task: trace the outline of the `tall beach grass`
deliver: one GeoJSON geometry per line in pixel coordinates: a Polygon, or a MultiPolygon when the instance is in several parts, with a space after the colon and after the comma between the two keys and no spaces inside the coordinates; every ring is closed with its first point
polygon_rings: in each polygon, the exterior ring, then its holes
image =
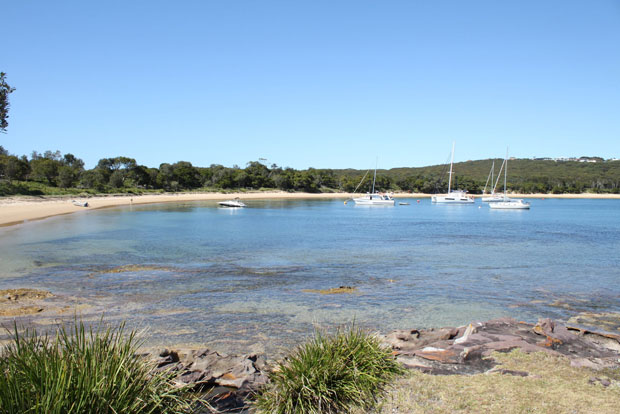
{"type": "Polygon", "coordinates": [[[166,374],[153,374],[151,365],[136,354],[139,344],[135,331],[126,332],[123,324],[116,328],[87,329],[82,322],[76,322],[71,328],[60,327],[54,335],[39,336],[35,330],[27,330],[20,334],[16,325],[12,333],[12,341],[0,351],[0,414],[28,413],[37,414],[104,414],[122,413],[127,414],[168,414],[187,413],[191,403],[182,397],[183,389],[175,388],[166,374]]]}
{"type": "Polygon", "coordinates": [[[257,396],[255,407],[259,413],[284,414],[345,413],[357,408],[370,409],[375,406],[387,385],[403,371],[392,355],[390,349],[383,346],[378,338],[352,325],[332,335],[316,332],[314,338],[299,347],[279,364],[270,376],[271,383],[257,396]]]}

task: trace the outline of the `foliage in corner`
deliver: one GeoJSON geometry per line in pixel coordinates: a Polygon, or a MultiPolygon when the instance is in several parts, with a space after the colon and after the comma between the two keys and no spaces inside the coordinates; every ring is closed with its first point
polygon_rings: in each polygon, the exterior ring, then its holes
{"type": "Polygon", "coordinates": [[[117,328],[87,329],[82,322],[76,322],[73,328],[60,327],[53,336],[40,336],[34,329],[20,333],[16,325],[12,337],[12,341],[0,351],[0,414],[18,413],[55,414],[69,413],[76,414],[122,413],[129,414],[177,414],[189,412],[191,402],[183,398],[184,389],[175,387],[167,374],[154,374],[150,363],[137,355],[138,342],[134,330],[126,334],[123,323],[117,328]]]}
{"type": "Polygon", "coordinates": [[[11,87],[6,81],[6,75],[4,72],[0,72],[0,132],[6,132],[6,128],[8,127],[8,111],[10,107],[8,98],[9,94],[15,91],[15,88],[11,87]]]}

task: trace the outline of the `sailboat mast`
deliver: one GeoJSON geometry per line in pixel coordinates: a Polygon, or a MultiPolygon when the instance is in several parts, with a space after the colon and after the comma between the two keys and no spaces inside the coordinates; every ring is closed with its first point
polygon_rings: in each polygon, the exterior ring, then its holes
{"type": "Polygon", "coordinates": [[[501,173],[506,163],[506,159],[505,161],[504,159],[501,165],[500,169],[498,173],[498,176],[495,182],[495,184],[493,188],[492,192],[495,193],[496,188],[499,182],[499,180],[501,177],[501,173]]]}
{"type": "Polygon", "coordinates": [[[454,155],[455,142],[453,141],[451,157],[450,169],[449,176],[449,180],[448,193],[450,193],[451,187],[452,176],[453,170],[452,172],[454,155]]]}
{"type": "Polygon", "coordinates": [[[486,192],[489,182],[493,185],[494,179],[494,160],[492,163],[492,167],[486,182],[483,190],[483,194],[486,194],[486,192]]]}
{"type": "Polygon", "coordinates": [[[377,156],[373,180],[372,193],[370,194],[374,194],[375,192],[376,173],[376,172],[378,164],[378,158],[377,156]]]}
{"type": "Polygon", "coordinates": [[[505,166],[504,173],[505,171],[504,182],[504,198],[508,197],[507,196],[506,190],[507,174],[507,170],[508,152],[508,146],[507,149],[505,161],[505,166]]]}

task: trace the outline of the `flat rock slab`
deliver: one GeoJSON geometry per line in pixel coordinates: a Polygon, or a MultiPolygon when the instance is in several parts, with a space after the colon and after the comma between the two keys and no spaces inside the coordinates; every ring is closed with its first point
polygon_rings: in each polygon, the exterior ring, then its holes
{"type": "Polygon", "coordinates": [[[188,386],[196,392],[206,392],[205,397],[211,406],[219,411],[240,412],[246,409],[247,397],[267,383],[268,378],[265,372],[265,363],[264,358],[256,355],[246,355],[238,356],[221,354],[208,349],[187,349],[173,350],[165,349],[150,357],[156,362],[155,372],[163,371],[173,373],[178,384],[182,386],[188,386]]]}
{"type": "Polygon", "coordinates": [[[508,318],[502,318],[485,322],[480,322],[457,328],[448,328],[424,330],[401,330],[392,332],[385,337],[385,342],[391,346],[397,358],[404,366],[435,374],[468,374],[486,372],[492,369],[497,363],[492,357],[493,352],[508,352],[514,349],[520,349],[525,352],[545,352],[556,355],[563,355],[569,358],[573,366],[585,366],[595,369],[620,367],[620,335],[595,332],[577,328],[566,327],[549,319],[542,319],[535,325],[508,318]]]}

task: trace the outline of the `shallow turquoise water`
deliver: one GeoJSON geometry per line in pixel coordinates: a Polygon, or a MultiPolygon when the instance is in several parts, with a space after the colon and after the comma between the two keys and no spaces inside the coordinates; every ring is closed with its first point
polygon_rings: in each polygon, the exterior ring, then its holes
{"type": "Polygon", "coordinates": [[[299,200],[247,201],[249,208],[241,210],[218,209],[214,201],[127,207],[86,212],[0,229],[0,288],[37,287],[98,305],[90,309],[94,315],[103,310],[107,319],[127,319],[132,327],[149,327],[149,344],[204,343],[222,350],[275,352],[311,333],[315,326],[331,326],[352,321],[383,333],[395,328],[455,325],[507,315],[532,322],[542,315],[566,320],[581,311],[620,312],[620,200],[532,200],[531,211],[495,211],[487,207],[432,205],[429,200],[408,200],[412,205],[387,208],[344,206],[342,200],[299,200]],[[303,290],[334,288],[343,285],[358,287],[358,295],[321,295],[303,290]],[[149,265],[151,269],[117,273],[99,272],[123,265],[149,265]]]}

